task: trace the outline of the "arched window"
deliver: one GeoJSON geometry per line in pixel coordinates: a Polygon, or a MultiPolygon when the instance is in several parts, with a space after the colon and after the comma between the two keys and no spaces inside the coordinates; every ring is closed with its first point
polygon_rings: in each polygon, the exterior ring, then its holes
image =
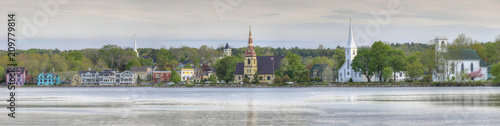
{"type": "Polygon", "coordinates": [[[453,75],[455,72],[455,67],[453,62],[451,65],[451,71],[453,75]]]}
{"type": "Polygon", "coordinates": [[[248,64],[250,64],[250,59],[247,59],[248,64]]]}
{"type": "Polygon", "coordinates": [[[461,72],[464,72],[464,64],[462,62],[461,67],[461,72]]]}
{"type": "Polygon", "coordinates": [[[349,64],[349,60],[347,60],[347,68],[348,70],[350,65],[349,64]]]}
{"type": "Polygon", "coordinates": [[[270,80],[270,76],[267,76],[267,80],[270,80]]]}
{"type": "Polygon", "coordinates": [[[471,73],[474,69],[473,64],[472,62],[470,66],[471,66],[471,73]]]}
{"type": "Polygon", "coordinates": [[[354,49],[353,51],[353,55],[355,55],[356,51],[354,49]]]}

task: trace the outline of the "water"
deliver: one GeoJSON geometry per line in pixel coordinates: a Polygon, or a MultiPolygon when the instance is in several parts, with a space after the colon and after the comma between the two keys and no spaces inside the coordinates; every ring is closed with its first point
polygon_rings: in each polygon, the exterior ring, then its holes
{"type": "Polygon", "coordinates": [[[7,125],[162,125],[255,125],[496,125],[500,124],[500,87],[407,87],[385,88],[179,88],[118,87],[114,88],[17,88],[16,118],[12,119],[7,116],[8,110],[6,109],[8,93],[6,88],[0,90],[1,105],[0,114],[0,125],[7,125]]]}

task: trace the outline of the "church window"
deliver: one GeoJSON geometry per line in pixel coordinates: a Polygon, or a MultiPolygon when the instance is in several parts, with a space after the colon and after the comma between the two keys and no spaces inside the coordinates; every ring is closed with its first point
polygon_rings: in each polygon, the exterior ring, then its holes
{"type": "Polygon", "coordinates": [[[354,49],[353,51],[353,55],[355,55],[356,51],[354,49]]]}
{"type": "Polygon", "coordinates": [[[254,64],[256,64],[256,60],[254,60],[254,64]]]}
{"type": "Polygon", "coordinates": [[[270,76],[267,76],[267,80],[270,80],[270,76]]]}
{"type": "Polygon", "coordinates": [[[342,73],[340,73],[340,78],[342,78],[342,73]]]}
{"type": "Polygon", "coordinates": [[[250,59],[247,60],[248,64],[250,64],[250,59]]]}
{"type": "Polygon", "coordinates": [[[453,62],[451,65],[451,71],[453,75],[455,72],[455,66],[453,62]]]}
{"type": "Polygon", "coordinates": [[[471,72],[474,70],[473,63],[471,63],[471,72]]]}
{"type": "Polygon", "coordinates": [[[359,77],[363,76],[361,75],[363,74],[359,73],[359,77]]]}
{"type": "Polygon", "coordinates": [[[349,69],[350,63],[349,65],[349,60],[347,60],[347,69],[349,69]]]}
{"type": "Polygon", "coordinates": [[[464,72],[464,64],[462,62],[461,67],[461,72],[464,72]]]}

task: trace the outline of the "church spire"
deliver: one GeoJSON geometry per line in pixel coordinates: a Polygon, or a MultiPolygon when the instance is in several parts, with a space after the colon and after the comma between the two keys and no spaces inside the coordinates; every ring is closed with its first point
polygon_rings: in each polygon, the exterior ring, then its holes
{"type": "Polygon", "coordinates": [[[348,42],[346,48],[357,48],[357,47],[354,41],[353,36],[352,23],[352,19],[350,19],[349,34],[348,42]]]}
{"type": "Polygon", "coordinates": [[[137,44],[136,39],[136,35],[134,32],[134,52],[136,52],[137,56],[138,58],[139,56],[139,54],[137,50],[137,44]]]}
{"type": "Polygon", "coordinates": [[[255,54],[253,43],[251,31],[251,27],[250,25],[249,36],[248,45],[247,50],[245,54],[245,56],[256,56],[256,52],[255,54]]]}

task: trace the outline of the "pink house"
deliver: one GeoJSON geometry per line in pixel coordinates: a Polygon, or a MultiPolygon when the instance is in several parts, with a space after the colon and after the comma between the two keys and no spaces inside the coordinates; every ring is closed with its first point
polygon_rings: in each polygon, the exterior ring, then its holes
{"type": "Polygon", "coordinates": [[[23,67],[10,67],[6,69],[6,74],[7,72],[6,76],[7,84],[13,83],[18,86],[23,86],[25,84],[27,75],[26,69],[23,67]],[[15,73],[15,81],[13,82],[10,81],[11,75],[8,73],[11,72],[15,73]]]}

